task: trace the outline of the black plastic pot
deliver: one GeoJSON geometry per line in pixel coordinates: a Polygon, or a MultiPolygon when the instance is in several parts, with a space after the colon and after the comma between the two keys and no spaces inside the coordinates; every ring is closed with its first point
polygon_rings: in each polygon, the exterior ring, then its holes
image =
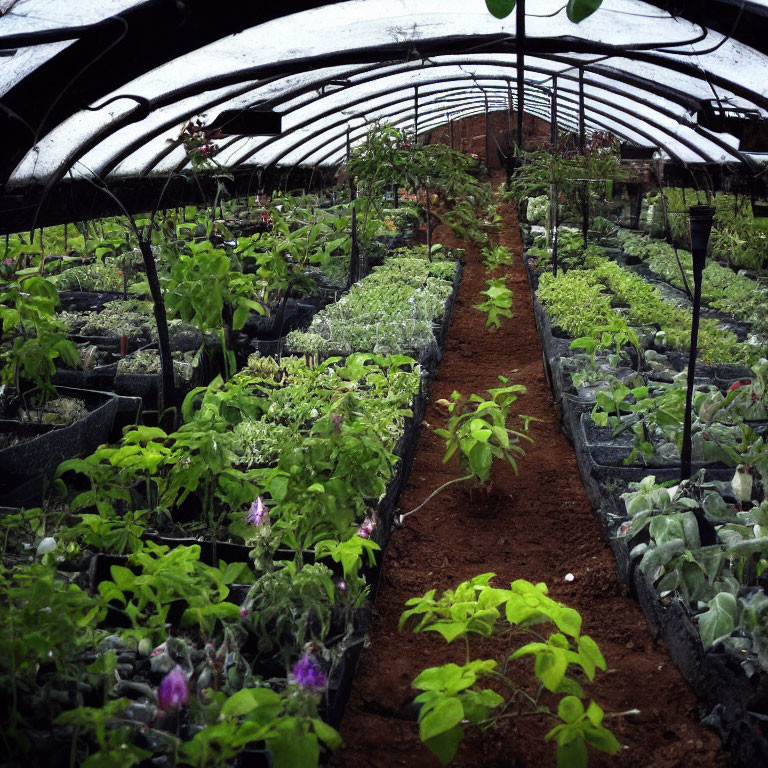
{"type": "Polygon", "coordinates": [[[97,312],[102,311],[106,303],[125,298],[124,294],[119,292],[73,291],[59,291],[59,298],[62,310],[72,312],[82,312],[95,311],[97,312]]]}
{"type": "MultiPolygon", "coordinates": [[[[75,397],[84,401],[89,413],[85,418],[67,427],[39,429],[37,437],[24,443],[0,451],[0,466],[4,467],[0,483],[0,505],[19,506],[16,489],[28,499],[23,503],[30,505],[30,495],[41,501],[45,484],[50,481],[58,465],[66,459],[87,455],[109,439],[118,406],[118,399],[114,394],[96,391],[73,389],[63,387],[58,390],[60,396],[75,397]]],[[[7,432],[18,429],[27,430],[28,426],[15,421],[6,420],[0,423],[0,430],[7,432]]]]}

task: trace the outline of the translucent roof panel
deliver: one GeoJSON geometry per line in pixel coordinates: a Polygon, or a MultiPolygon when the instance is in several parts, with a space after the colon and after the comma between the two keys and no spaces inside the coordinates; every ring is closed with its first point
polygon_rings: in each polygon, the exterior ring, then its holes
{"type": "MultiPolygon", "coordinates": [[[[223,140],[221,160],[233,166],[316,161],[329,151],[336,156],[335,144],[348,128],[391,116],[409,125],[408,91],[419,90],[419,110],[425,110],[419,129],[438,119],[435,109],[453,88],[473,99],[480,84],[514,91],[517,70],[515,13],[501,21],[488,14],[484,0],[348,0],[282,16],[222,37],[152,69],[101,95],[90,107],[110,102],[97,111],[79,110],[37,140],[13,172],[10,184],[42,183],[71,173],[125,176],[180,170],[186,166],[183,150],[177,146],[180,131],[191,116],[211,120],[220,110],[265,105],[282,114],[284,136],[223,140]]],[[[714,135],[697,125],[694,115],[700,101],[713,99],[768,116],[768,85],[765,54],[713,29],[704,29],[686,18],[641,0],[605,0],[597,12],[577,26],[568,21],[563,0],[537,0],[529,3],[526,18],[526,112],[549,119],[548,91],[557,75],[560,114],[565,127],[575,117],[580,68],[584,72],[586,124],[648,146],[659,146],[684,162],[739,160],[736,139],[725,134],[714,135]]],[[[0,47],[4,35],[92,24],[146,3],[135,0],[19,0],[0,21],[0,47]]],[[[27,74],[63,51],[70,41],[20,48],[12,57],[0,59],[0,96],[23,82],[27,74]]],[[[768,2],[745,2],[744,7],[763,9],[768,2]]]]}
{"type": "MultiPolygon", "coordinates": [[[[150,0],[66,0],[17,0],[8,12],[0,17],[0,38],[7,36],[84,26],[99,22],[133,7],[141,5],[150,0]]],[[[6,93],[29,74],[73,43],[79,37],[74,31],[71,40],[18,48],[13,56],[0,58],[0,96],[6,93]]]]}

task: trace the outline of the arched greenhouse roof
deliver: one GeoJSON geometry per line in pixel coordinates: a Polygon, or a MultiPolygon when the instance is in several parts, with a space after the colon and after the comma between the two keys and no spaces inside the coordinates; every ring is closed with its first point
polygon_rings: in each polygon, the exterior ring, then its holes
{"type": "Polygon", "coordinates": [[[191,161],[179,135],[192,117],[209,124],[223,111],[255,108],[280,115],[280,135],[229,136],[219,141],[218,162],[232,170],[287,166],[329,167],[344,159],[348,143],[360,141],[372,121],[389,121],[404,129],[425,132],[450,121],[490,110],[518,109],[551,122],[554,105],[560,130],[609,131],[630,144],[659,149],[663,156],[683,164],[737,163],[756,173],[760,155],[741,149],[737,131],[729,132],[734,118],[755,125],[768,116],[768,0],[605,0],[597,12],[577,25],[568,20],[563,0],[525,0],[525,26],[518,31],[517,12],[500,21],[489,13],[483,0],[350,0],[330,3],[288,2],[280,4],[167,0],[0,0],[0,103],[4,136],[0,178],[6,196],[33,188],[52,188],[64,179],[137,180],[189,171],[191,161]],[[714,114],[725,121],[714,125],[701,116],[714,114]]]}

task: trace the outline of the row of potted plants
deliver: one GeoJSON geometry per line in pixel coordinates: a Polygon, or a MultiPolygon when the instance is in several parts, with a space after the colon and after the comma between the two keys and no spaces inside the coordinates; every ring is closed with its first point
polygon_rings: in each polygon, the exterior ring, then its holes
{"type": "MultiPolygon", "coordinates": [[[[690,314],[685,302],[617,263],[595,253],[584,257],[584,267],[556,276],[537,273],[535,261],[526,260],[532,287],[537,286],[536,318],[552,374],[551,382],[575,447],[584,483],[618,559],[620,576],[634,588],[655,634],[666,638],[674,659],[706,705],[709,723],[719,729],[737,764],[753,764],[765,759],[767,743],[760,732],[759,695],[766,671],[758,651],[766,640],[756,609],[764,595],[760,578],[768,551],[763,526],[765,488],[766,368],[756,336],[746,345],[712,318],[702,320],[704,363],[697,367],[692,431],[694,466],[707,471],[693,482],[678,483],[685,404],[685,379],[680,352],[686,350],[690,314]],[[751,371],[733,363],[752,363],[751,371]]],[[[638,250],[644,244],[635,236],[622,234],[619,238],[638,250]]],[[[743,313],[739,320],[753,320],[754,313],[743,313]]],[[[726,298],[717,309],[728,311],[726,298]]]]}
{"type": "MultiPolygon", "coordinates": [[[[173,434],[151,427],[129,427],[118,445],[101,447],[89,457],[62,463],[56,488],[61,497],[49,507],[6,515],[4,575],[8,585],[5,609],[11,618],[5,672],[14,693],[10,731],[15,749],[26,746],[22,734],[37,726],[46,738],[27,747],[51,756],[61,749],[82,756],[84,765],[108,764],[118,756],[132,765],[153,756],[157,764],[223,765],[250,744],[265,747],[275,765],[315,765],[321,749],[338,744],[336,732],[317,717],[317,705],[332,720],[340,715],[334,692],[348,680],[343,664],[362,647],[361,610],[368,588],[360,570],[370,566],[387,529],[396,484],[402,481],[405,428],[414,400],[418,408],[421,377],[414,359],[358,354],[310,367],[301,359],[252,357],[247,368],[229,380],[190,393],[183,406],[184,424],[173,434]],[[66,615],[59,634],[29,626],[40,606],[28,595],[34,584],[66,595],[51,606],[66,615]],[[74,679],[73,693],[53,695],[51,708],[35,705],[39,690],[59,691],[74,679]],[[208,542],[168,541],[168,534],[204,534],[208,542]],[[74,621],[83,629],[74,639],[63,632],[74,621]],[[39,660],[50,651],[52,661],[41,669],[39,660]],[[46,637],[46,651],[32,640],[46,637]]],[[[413,278],[407,270],[399,270],[403,282],[413,278]]]]}

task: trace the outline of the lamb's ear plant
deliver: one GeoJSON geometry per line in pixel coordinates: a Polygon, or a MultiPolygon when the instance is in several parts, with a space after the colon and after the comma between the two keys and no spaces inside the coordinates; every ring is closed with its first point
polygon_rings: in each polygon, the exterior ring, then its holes
{"type": "Polygon", "coordinates": [[[552,721],[553,727],[545,735],[546,741],[555,740],[557,745],[557,764],[559,768],[580,768],[587,765],[587,744],[609,754],[617,754],[621,745],[603,723],[604,711],[594,700],[585,705],[586,694],[576,677],[592,681],[597,670],[606,670],[606,663],[597,645],[589,636],[581,634],[582,619],[578,612],[549,598],[546,585],[516,579],[507,590],[490,586],[493,573],[484,573],[437,597],[433,589],[422,597],[408,600],[399,623],[400,630],[410,622],[415,632],[436,631],[448,642],[464,640],[466,664],[460,666],[454,663],[426,669],[413,680],[413,687],[421,691],[414,701],[421,705],[418,717],[420,738],[445,766],[451,762],[465,733],[465,724],[471,724],[486,729],[503,719],[519,716],[538,716],[552,721]],[[470,635],[486,637],[503,633],[513,641],[501,664],[493,659],[471,659],[470,635]],[[525,656],[534,656],[534,672],[539,685],[529,691],[508,673],[509,663],[525,656]],[[562,696],[555,712],[541,699],[545,691],[562,696]],[[555,631],[545,638],[537,625],[553,624],[555,631]],[[481,680],[500,685],[504,695],[489,687],[481,687],[481,680]]]}
{"type": "Polygon", "coordinates": [[[514,299],[514,295],[512,291],[506,287],[506,277],[498,278],[486,280],[487,290],[480,292],[488,298],[480,304],[474,306],[475,308],[488,313],[488,317],[486,323],[486,329],[493,325],[495,329],[501,327],[502,322],[502,318],[509,318],[513,317],[512,308],[514,299]]]}

